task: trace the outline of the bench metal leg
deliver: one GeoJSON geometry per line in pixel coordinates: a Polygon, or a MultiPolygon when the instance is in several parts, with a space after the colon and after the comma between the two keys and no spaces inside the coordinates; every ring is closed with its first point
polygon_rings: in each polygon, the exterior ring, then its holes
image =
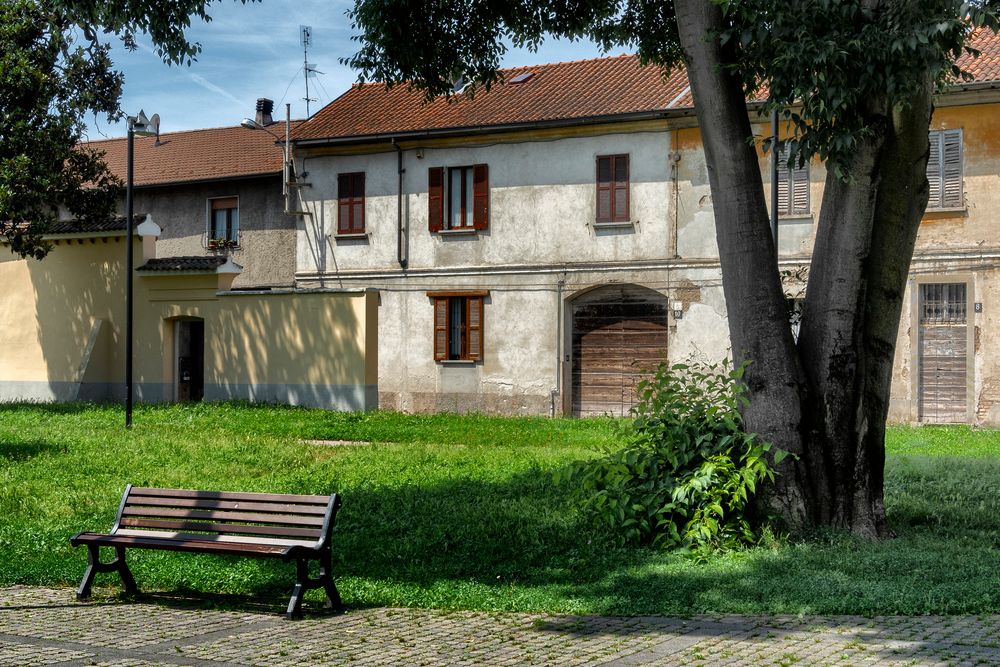
{"type": "Polygon", "coordinates": [[[304,594],[309,587],[310,581],[308,570],[308,560],[301,559],[296,561],[297,579],[286,613],[286,618],[290,620],[301,616],[301,605],[304,594]]]}
{"type": "Polygon", "coordinates": [[[329,609],[340,609],[343,605],[332,576],[332,555],[329,550],[322,555],[320,562],[320,580],[323,584],[326,594],[327,600],[325,606],[329,609]]]}
{"type": "Polygon", "coordinates": [[[90,597],[93,582],[97,573],[118,572],[122,580],[126,593],[131,594],[138,594],[138,589],[135,580],[125,561],[125,549],[121,547],[115,547],[116,556],[111,562],[101,563],[99,545],[93,544],[88,544],[88,565],[77,591],[77,600],[84,600],[90,597]]]}
{"type": "Polygon", "coordinates": [[[305,559],[296,560],[297,579],[286,613],[286,619],[293,619],[301,617],[301,605],[304,594],[309,590],[317,588],[324,588],[327,597],[326,608],[335,608],[339,609],[342,605],[341,598],[332,578],[331,555],[328,551],[320,556],[320,564],[319,575],[316,579],[309,576],[309,561],[305,559]]]}

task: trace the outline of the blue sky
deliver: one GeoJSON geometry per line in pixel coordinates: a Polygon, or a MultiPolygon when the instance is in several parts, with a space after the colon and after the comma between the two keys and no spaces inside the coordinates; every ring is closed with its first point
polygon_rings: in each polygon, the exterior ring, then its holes
{"type": "MultiPolygon", "coordinates": [[[[113,53],[115,64],[126,75],[121,107],[128,114],[136,114],[141,107],[147,115],[160,114],[162,132],[233,125],[254,113],[255,99],[267,96],[275,101],[275,118],[283,118],[285,102],[291,102],[293,118],[305,117],[302,49],[299,43],[299,25],[310,25],[314,32],[308,59],[324,74],[310,80],[310,96],[319,100],[310,107],[311,114],[342,93],[356,80],[357,74],[337,61],[357,51],[346,12],[354,3],[343,0],[269,0],[245,5],[229,0],[210,8],[211,23],[194,22],[188,33],[191,39],[202,44],[203,52],[192,66],[166,66],[153,52],[149,38],[139,36],[139,48],[131,53],[116,42],[113,53]]],[[[511,49],[503,62],[507,66],[581,59],[604,55],[594,43],[550,39],[536,52],[511,49]]],[[[123,136],[125,124],[109,124],[106,118],[91,118],[88,134],[90,139],[123,136]]]]}

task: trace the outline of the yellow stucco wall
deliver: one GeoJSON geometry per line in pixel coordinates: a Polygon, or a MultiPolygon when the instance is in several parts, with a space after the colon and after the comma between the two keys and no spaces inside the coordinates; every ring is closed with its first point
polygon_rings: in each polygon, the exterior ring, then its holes
{"type": "MultiPolygon", "coordinates": [[[[275,401],[348,409],[374,408],[377,391],[376,325],[378,294],[372,291],[243,293],[218,291],[227,281],[217,274],[138,273],[135,282],[135,326],[134,379],[140,399],[156,401],[173,398],[174,368],[174,320],[198,318],[205,322],[204,384],[206,400],[233,398],[275,401]]],[[[123,390],[124,244],[121,238],[61,242],[44,261],[18,260],[12,256],[0,260],[0,280],[6,289],[0,308],[0,400],[68,400],[76,398],[114,398],[123,390]],[[97,319],[104,320],[96,337],[92,334],[97,319]]],[[[136,244],[136,267],[142,264],[140,245],[136,244]]]]}

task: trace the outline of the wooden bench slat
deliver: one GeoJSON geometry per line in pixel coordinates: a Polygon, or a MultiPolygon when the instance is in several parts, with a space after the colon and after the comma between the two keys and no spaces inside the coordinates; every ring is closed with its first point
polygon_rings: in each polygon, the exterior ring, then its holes
{"type": "Polygon", "coordinates": [[[166,539],[188,541],[202,541],[237,544],[260,544],[287,547],[300,546],[309,548],[315,547],[316,541],[273,538],[269,537],[191,533],[185,532],[160,531],[133,529],[119,529],[113,535],[146,538],[166,539]]]}
{"type": "Polygon", "coordinates": [[[241,522],[291,526],[304,526],[321,528],[324,523],[324,516],[294,516],[219,510],[177,509],[166,508],[126,506],[122,512],[122,516],[190,519],[223,522],[241,522]]]}
{"type": "Polygon", "coordinates": [[[75,544],[97,544],[103,546],[135,547],[147,549],[209,553],[224,555],[247,555],[259,557],[282,557],[289,547],[273,545],[237,544],[215,542],[199,540],[176,540],[88,533],[84,533],[76,537],[75,544]]]}
{"type": "Polygon", "coordinates": [[[183,532],[200,531],[212,531],[225,534],[240,534],[298,538],[307,538],[318,540],[322,535],[322,531],[317,528],[299,528],[280,526],[270,526],[251,524],[235,524],[159,519],[147,519],[135,517],[123,517],[119,525],[130,527],[172,530],[183,532]]]}
{"type": "Polygon", "coordinates": [[[224,509],[261,512],[279,514],[316,515],[323,516],[326,512],[326,506],[293,504],[284,504],[273,502],[256,502],[245,500],[241,501],[192,498],[137,497],[131,493],[126,502],[126,506],[157,506],[179,508],[206,509],[210,510],[224,509]]]}
{"type": "Polygon", "coordinates": [[[185,489],[168,489],[137,487],[132,487],[130,495],[156,497],[189,498],[196,498],[238,501],[242,500],[313,504],[320,505],[325,507],[331,497],[318,495],[282,494],[191,490],[185,489]]]}

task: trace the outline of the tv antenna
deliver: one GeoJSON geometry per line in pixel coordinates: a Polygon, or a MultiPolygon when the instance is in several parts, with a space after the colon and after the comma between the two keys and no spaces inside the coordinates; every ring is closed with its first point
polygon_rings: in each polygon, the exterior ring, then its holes
{"type": "Polygon", "coordinates": [[[304,56],[303,65],[303,69],[305,84],[305,97],[303,98],[306,104],[306,117],[310,117],[310,101],[317,101],[316,98],[311,98],[309,92],[309,79],[323,73],[316,69],[315,64],[308,62],[308,49],[312,43],[312,26],[300,25],[300,42],[303,48],[304,56]]]}

